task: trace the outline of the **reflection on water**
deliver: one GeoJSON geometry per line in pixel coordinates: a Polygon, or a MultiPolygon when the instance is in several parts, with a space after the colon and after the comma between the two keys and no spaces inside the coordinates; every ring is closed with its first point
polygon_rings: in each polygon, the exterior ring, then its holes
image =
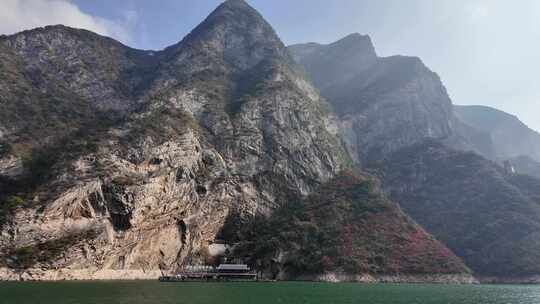
{"type": "Polygon", "coordinates": [[[197,304],[220,303],[218,304],[271,303],[298,304],[302,303],[317,304],[353,304],[461,304],[540,304],[540,286],[484,285],[480,286],[464,285],[374,285],[345,284],[301,283],[169,283],[147,282],[64,282],[62,283],[0,283],[0,304],[47,303],[59,304],[63,303],[84,304],[88,303],[151,304],[174,303],[197,304]]]}

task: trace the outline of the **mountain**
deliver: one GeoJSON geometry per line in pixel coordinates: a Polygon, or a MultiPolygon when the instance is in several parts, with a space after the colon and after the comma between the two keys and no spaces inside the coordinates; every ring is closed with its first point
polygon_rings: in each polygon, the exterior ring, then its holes
{"type": "Polygon", "coordinates": [[[540,179],[540,162],[536,161],[530,157],[526,156],[520,156],[509,159],[510,164],[512,165],[514,169],[517,173],[529,175],[540,179]]]}
{"type": "Polygon", "coordinates": [[[302,65],[310,78],[340,117],[342,132],[348,148],[355,160],[359,162],[368,162],[412,144],[422,141],[427,138],[436,138],[445,141],[454,146],[487,154],[491,153],[491,142],[480,132],[468,127],[454,117],[452,103],[438,75],[427,68],[419,58],[402,56],[378,57],[369,37],[357,34],[352,34],[332,44],[324,45],[311,43],[290,46],[289,49],[298,63],[302,65]]]}
{"type": "Polygon", "coordinates": [[[295,60],[299,63],[306,69],[307,73],[312,79],[313,83],[323,92],[329,90],[333,87],[349,80],[358,74],[358,72],[363,71],[375,64],[378,59],[370,37],[357,34],[352,34],[332,44],[325,46],[314,43],[294,45],[290,46],[289,49],[295,60]],[[340,57],[346,60],[335,60],[340,57]]]}
{"type": "Polygon", "coordinates": [[[454,110],[459,119],[478,130],[489,134],[492,139],[496,152],[496,158],[502,160],[511,160],[515,159],[516,166],[523,168],[522,173],[528,173],[540,169],[540,134],[528,127],[515,116],[493,108],[482,106],[454,106],[454,110]],[[529,165],[525,165],[524,157],[530,158],[529,165]]]}
{"type": "Polygon", "coordinates": [[[540,243],[537,241],[540,236],[540,180],[531,177],[511,174],[496,164],[473,153],[452,150],[434,141],[427,141],[396,152],[382,162],[379,168],[387,191],[391,199],[398,201],[405,212],[452,249],[479,277],[511,278],[526,281],[540,273],[539,262],[540,243]]]}
{"type": "MultiPolygon", "coordinates": [[[[538,235],[540,219],[538,188],[540,181],[536,178],[515,174],[489,159],[495,160],[503,137],[494,137],[491,132],[499,127],[509,130],[498,118],[491,127],[487,125],[490,120],[479,117],[464,117],[463,108],[453,106],[439,77],[425,66],[419,58],[398,56],[377,58],[368,36],[354,34],[332,44],[326,45],[311,43],[289,47],[294,57],[338,114],[341,135],[356,165],[382,179],[382,188],[392,201],[398,202],[405,212],[465,261],[475,275],[486,281],[537,281],[538,270],[538,235]],[[340,77],[339,72],[331,69],[332,65],[351,68],[340,77]],[[486,127],[476,126],[483,120],[486,127]]],[[[526,159],[513,159],[514,168],[531,167],[526,159]]],[[[524,131],[522,127],[514,126],[513,130],[524,131]]]]}
{"type": "Polygon", "coordinates": [[[234,248],[234,256],[243,258],[263,270],[264,275],[270,278],[288,279],[371,282],[375,281],[398,282],[473,282],[467,274],[469,271],[459,258],[402,212],[398,205],[388,200],[381,192],[377,180],[351,171],[342,173],[305,198],[291,198],[288,203],[280,207],[268,218],[263,216],[255,218],[238,228],[234,221],[229,221],[225,228],[224,237],[237,244],[234,248]]]}
{"type": "MultiPolygon", "coordinates": [[[[48,280],[75,279],[120,279],[155,278],[162,273],[174,271],[189,263],[202,263],[219,258],[211,254],[215,239],[232,216],[242,225],[263,217],[270,219],[292,199],[301,202],[323,187],[330,187],[340,173],[352,167],[352,162],[339,137],[338,123],[330,107],[308,81],[272,28],[259,13],[242,0],[229,0],[222,4],[180,42],[162,51],[140,51],[87,31],[55,26],[0,37],[0,118],[0,278],[48,280]]],[[[413,236],[419,237],[421,247],[439,255],[440,268],[435,267],[425,254],[414,252],[402,271],[419,271],[463,275],[458,279],[469,282],[471,278],[462,262],[391,203],[385,203],[381,195],[373,204],[386,208],[380,214],[387,223],[377,225],[390,231],[388,235],[370,232],[369,225],[376,223],[378,212],[361,217],[366,223],[358,227],[358,240],[368,239],[372,235],[395,253],[397,246],[412,246],[413,236]]],[[[362,264],[378,255],[364,246],[362,255],[354,255],[355,261],[362,264]]],[[[345,205],[369,203],[364,197],[353,197],[345,205]]],[[[297,232],[308,237],[311,230],[307,228],[297,232]]],[[[395,269],[384,266],[380,271],[395,269]]]]}
{"type": "Polygon", "coordinates": [[[62,26],[50,26],[0,38],[0,102],[2,106],[0,113],[0,186],[0,200],[13,193],[36,186],[54,162],[65,156],[59,151],[70,152],[92,148],[92,142],[97,141],[98,135],[124,117],[126,112],[135,107],[135,96],[138,89],[145,80],[147,71],[153,64],[153,60],[147,60],[147,53],[128,48],[109,38],[102,37],[87,31],[73,29],[62,26]],[[5,176],[18,179],[17,183],[6,179],[5,176]]]}
{"type": "Polygon", "coordinates": [[[180,43],[161,52],[145,52],[130,49],[110,39],[85,31],[57,26],[25,32],[2,38],[1,46],[9,51],[7,61],[12,67],[13,82],[1,87],[12,96],[2,101],[14,107],[2,108],[2,115],[14,119],[1,127],[7,130],[1,138],[11,147],[2,158],[21,165],[22,176],[3,176],[5,182],[19,187],[2,188],[4,224],[0,245],[6,257],[4,264],[34,278],[78,278],[155,277],[160,269],[171,270],[190,259],[201,259],[201,251],[212,242],[227,214],[233,210],[246,214],[265,213],[281,203],[280,192],[272,187],[279,181],[302,193],[307,193],[343,169],[348,158],[336,135],[335,122],[316,92],[295,70],[285,48],[266,21],[243,1],[226,1],[180,43]],[[26,137],[38,129],[38,139],[26,137]]]}

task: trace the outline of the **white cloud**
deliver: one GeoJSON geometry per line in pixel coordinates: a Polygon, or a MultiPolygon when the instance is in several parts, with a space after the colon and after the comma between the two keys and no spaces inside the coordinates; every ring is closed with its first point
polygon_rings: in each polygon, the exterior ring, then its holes
{"type": "Polygon", "coordinates": [[[103,35],[112,37],[126,43],[131,43],[131,30],[136,20],[137,16],[135,12],[130,11],[125,13],[123,20],[111,20],[87,14],[83,12],[74,4],[67,0],[2,0],[0,6],[0,34],[12,34],[23,30],[30,29],[47,25],[61,24],[72,27],[86,29],[97,33],[103,35]]]}

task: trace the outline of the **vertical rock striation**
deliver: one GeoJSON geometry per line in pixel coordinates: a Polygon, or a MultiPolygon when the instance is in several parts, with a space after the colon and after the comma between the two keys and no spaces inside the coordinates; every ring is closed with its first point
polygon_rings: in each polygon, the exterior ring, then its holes
{"type": "Polygon", "coordinates": [[[316,91],[297,70],[285,47],[265,20],[245,2],[232,0],[225,2],[181,42],[160,52],[147,52],[130,49],[110,39],[85,31],[56,26],[26,32],[2,38],[0,45],[6,49],[2,64],[9,65],[12,79],[22,86],[30,88],[25,95],[16,86],[5,83],[0,86],[7,93],[1,102],[10,106],[1,111],[6,116],[18,114],[23,120],[11,120],[2,127],[2,137],[11,148],[2,154],[1,171],[4,184],[0,197],[14,204],[5,204],[0,241],[4,266],[20,272],[21,278],[112,278],[155,277],[156,272],[173,270],[185,263],[205,260],[206,247],[213,241],[228,214],[234,211],[246,216],[269,212],[283,202],[281,186],[306,195],[347,166],[348,157],[337,136],[337,123],[316,91]],[[52,126],[43,128],[41,141],[34,140],[27,132],[42,127],[29,121],[59,104],[63,109],[47,116],[52,126]],[[15,176],[18,161],[23,161],[26,174],[15,176]],[[59,134],[52,131],[63,129],[67,123],[71,129],[59,134]]]}

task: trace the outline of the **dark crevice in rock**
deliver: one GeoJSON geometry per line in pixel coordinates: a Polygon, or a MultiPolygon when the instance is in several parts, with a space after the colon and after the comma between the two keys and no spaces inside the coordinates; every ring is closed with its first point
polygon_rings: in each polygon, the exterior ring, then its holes
{"type": "Polygon", "coordinates": [[[119,214],[111,213],[110,216],[111,222],[116,231],[123,231],[127,230],[131,228],[131,225],[130,220],[132,216],[131,212],[127,214],[119,214]]]}
{"type": "Polygon", "coordinates": [[[125,265],[125,256],[120,256],[118,259],[118,269],[124,269],[125,265]]]}
{"type": "Polygon", "coordinates": [[[132,216],[132,202],[133,198],[122,186],[115,184],[111,184],[109,185],[103,186],[103,192],[107,206],[110,216],[110,220],[115,230],[120,231],[124,231],[130,229],[131,225],[130,221],[132,216]]]}
{"type": "Polygon", "coordinates": [[[177,222],[179,233],[180,231],[182,245],[184,245],[186,243],[187,235],[187,226],[184,220],[180,220],[177,222]]]}
{"type": "Polygon", "coordinates": [[[88,201],[96,214],[104,215],[106,213],[106,209],[103,203],[99,194],[95,192],[93,193],[91,193],[88,197],[88,201]]]}
{"type": "Polygon", "coordinates": [[[205,186],[201,185],[199,185],[196,187],[196,191],[199,195],[203,196],[207,194],[207,190],[205,186]]]}
{"type": "Polygon", "coordinates": [[[150,164],[153,165],[160,165],[163,161],[162,159],[158,158],[154,158],[150,160],[150,164]]]}

